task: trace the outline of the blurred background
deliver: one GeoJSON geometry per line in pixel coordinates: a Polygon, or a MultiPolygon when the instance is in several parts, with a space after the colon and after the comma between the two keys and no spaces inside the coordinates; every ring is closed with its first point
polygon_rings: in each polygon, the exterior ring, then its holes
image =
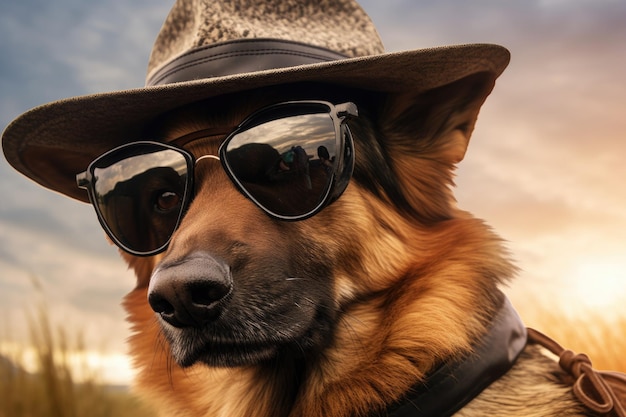
{"type": "MultiPolygon", "coordinates": [[[[521,270],[517,281],[506,290],[527,324],[548,332],[572,349],[590,353],[596,367],[626,369],[621,353],[626,351],[626,136],[626,47],[626,2],[619,0],[496,0],[466,1],[362,0],[361,4],[373,19],[389,52],[450,44],[484,42],[501,44],[510,49],[513,59],[483,108],[466,158],[459,167],[456,194],[461,207],[488,221],[507,242],[521,270]]],[[[123,343],[128,334],[119,300],[134,286],[134,279],[113,248],[107,244],[92,208],[48,191],[17,174],[2,157],[0,169],[0,353],[36,370],[41,351],[27,347],[47,342],[33,340],[33,328],[42,325],[80,351],[79,366],[87,375],[73,377],[126,386],[133,376],[123,343]]],[[[151,45],[172,3],[168,0],[27,0],[0,3],[0,127],[34,106],[67,97],[142,86],[151,45]]],[[[69,369],[77,368],[71,359],[66,363],[69,369]]]]}

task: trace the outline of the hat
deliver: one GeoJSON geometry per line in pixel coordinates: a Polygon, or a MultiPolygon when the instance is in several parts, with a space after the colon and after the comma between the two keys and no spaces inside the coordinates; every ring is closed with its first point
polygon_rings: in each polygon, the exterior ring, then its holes
{"type": "Polygon", "coordinates": [[[509,62],[509,52],[501,46],[484,44],[459,45],[390,53],[385,52],[372,21],[354,0],[177,0],[164,23],[154,45],[149,62],[146,87],[70,98],[39,106],[21,115],[6,128],[1,139],[7,161],[20,172],[46,187],[81,201],[88,201],[86,192],[76,186],[75,176],[100,154],[122,144],[140,139],[140,132],[160,114],[193,102],[258,88],[300,82],[315,82],[388,93],[419,92],[448,84],[476,73],[487,73],[495,81],[509,62]]]}

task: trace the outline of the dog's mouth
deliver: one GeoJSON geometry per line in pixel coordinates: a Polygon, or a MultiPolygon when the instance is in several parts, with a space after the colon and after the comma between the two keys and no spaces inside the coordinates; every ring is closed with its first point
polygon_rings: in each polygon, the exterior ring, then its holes
{"type": "Polygon", "coordinates": [[[199,362],[212,367],[234,367],[258,364],[272,359],[284,353],[299,356],[304,355],[312,349],[326,343],[330,335],[330,320],[320,313],[310,312],[302,315],[299,310],[298,314],[286,314],[282,316],[291,318],[291,322],[287,324],[279,319],[272,323],[265,319],[240,321],[240,318],[230,319],[227,314],[209,326],[179,328],[161,321],[162,333],[169,345],[171,355],[180,367],[189,367],[199,362]]]}
{"type": "Polygon", "coordinates": [[[232,269],[226,261],[204,252],[195,252],[181,260],[165,261],[156,268],[151,278],[148,294],[148,302],[159,318],[161,331],[169,346],[172,357],[181,367],[188,367],[200,362],[211,366],[228,367],[250,365],[266,361],[286,351],[302,354],[329,341],[334,316],[329,289],[319,267],[313,272],[298,268],[298,278],[293,278],[295,269],[270,257],[232,269]]]}
{"type": "Polygon", "coordinates": [[[278,341],[245,339],[241,338],[237,340],[217,337],[211,334],[204,329],[178,329],[164,328],[163,333],[169,343],[171,354],[178,365],[182,367],[189,367],[199,362],[214,367],[234,367],[254,364],[266,361],[276,356],[282,347],[289,345],[288,341],[278,341]]]}

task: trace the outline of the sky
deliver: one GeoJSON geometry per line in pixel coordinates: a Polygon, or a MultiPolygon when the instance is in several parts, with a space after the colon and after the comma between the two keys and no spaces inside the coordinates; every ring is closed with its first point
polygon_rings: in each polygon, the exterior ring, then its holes
{"type": "MultiPolygon", "coordinates": [[[[574,315],[580,306],[604,313],[609,318],[625,314],[626,290],[626,100],[626,2],[619,0],[427,0],[364,0],[360,2],[375,23],[388,52],[462,43],[486,42],[503,45],[511,50],[513,60],[482,109],[467,155],[458,168],[456,196],[461,207],[486,220],[506,241],[521,270],[517,281],[506,290],[528,323],[540,321],[535,306],[554,306],[555,310],[574,315]]],[[[77,202],[44,189],[18,174],[0,157],[0,312],[5,319],[0,324],[0,344],[21,339],[27,316],[45,303],[53,322],[81,330],[88,345],[108,358],[109,380],[123,383],[132,375],[125,361],[124,340],[128,335],[120,300],[133,287],[134,277],[105,238],[91,206],[77,202]]],[[[143,86],[149,51],[172,2],[163,0],[25,0],[0,4],[0,130],[21,113],[34,106],[67,97],[143,86]]]]}

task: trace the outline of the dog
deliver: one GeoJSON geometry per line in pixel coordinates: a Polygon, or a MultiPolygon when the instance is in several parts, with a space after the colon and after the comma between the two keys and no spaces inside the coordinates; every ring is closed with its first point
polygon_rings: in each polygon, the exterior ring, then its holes
{"type": "MultiPolygon", "coordinates": [[[[484,223],[456,207],[451,191],[454,166],[463,159],[481,98],[475,96],[485,79],[471,77],[415,97],[360,99],[364,94],[350,90],[339,96],[318,86],[303,85],[249,92],[220,100],[220,105],[233,111],[221,112],[209,103],[195,104],[160,117],[159,127],[152,129],[160,140],[169,141],[209,126],[233,126],[253,110],[284,100],[324,98],[334,103],[352,99],[359,109],[358,122],[350,123],[356,157],[353,178],[341,198],[315,216],[303,222],[277,222],[269,218],[237,191],[216,161],[207,161],[198,175],[197,194],[165,253],[151,258],[123,255],[138,277],[138,287],[123,301],[135,333],[130,339],[131,352],[139,371],[138,389],[168,415],[195,416],[384,416],[388,406],[399,400],[437,367],[470,355],[505,299],[498,287],[516,273],[502,242],[484,223]],[[217,281],[231,280],[214,318],[199,326],[173,326],[157,316],[147,301],[165,285],[201,275],[217,281]]],[[[558,364],[535,346],[526,346],[513,368],[457,413],[461,416],[576,416],[591,415],[574,397],[558,364]]],[[[218,153],[215,139],[192,141],[192,153],[199,155],[218,153]]],[[[178,294],[179,303],[192,302],[190,296],[178,294]]]]}
{"type": "Polygon", "coordinates": [[[452,192],[455,166],[463,159],[481,106],[510,59],[507,49],[496,45],[462,45],[386,54],[371,20],[353,0],[177,0],[153,46],[145,88],[61,100],[32,110],[17,118],[3,133],[3,149],[8,161],[19,171],[48,188],[93,205],[103,227],[137,277],[136,287],[122,301],[133,329],[128,343],[137,373],[135,388],[163,416],[223,417],[518,416],[625,416],[626,376],[594,372],[587,358],[564,350],[553,341],[524,326],[500,288],[517,273],[502,240],[484,222],[457,207],[452,192]]]}

